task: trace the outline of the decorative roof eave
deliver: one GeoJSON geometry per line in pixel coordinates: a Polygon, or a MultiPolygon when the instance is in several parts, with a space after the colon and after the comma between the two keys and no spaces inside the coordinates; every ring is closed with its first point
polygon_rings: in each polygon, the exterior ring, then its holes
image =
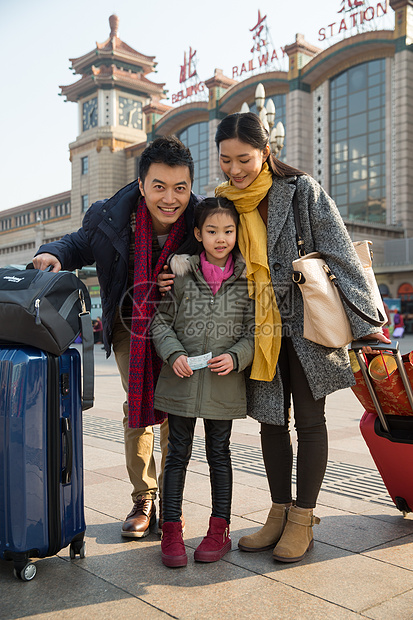
{"type": "Polygon", "coordinates": [[[312,91],[333,76],[354,65],[373,59],[394,56],[395,50],[394,34],[393,31],[384,30],[380,31],[372,31],[358,34],[335,44],[320,53],[310,61],[305,66],[301,71],[301,81],[309,85],[312,91]]]}
{"type": "Polygon", "coordinates": [[[244,101],[254,101],[255,97],[255,90],[258,83],[260,82],[264,85],[267,97],[277,94],[283,94],[289,92],[288,73],[283,71],[272,71],[252,76],[245,80],[234,85],[223,95],[219,101],[219,107],[220,111],[226,114],[232,113],[240,109],[244,101]]]}
{"type": "Polygon", "coordinates": [[[301,53],[311,57],[316,55],[322,51],[321,48],[317,47],[306,41],[303,34],[297,33],[295,42],[284,47],[285,53],[289,56],[295,53],[301,53]]]}
{"type": "Polygon", "coordinates": [[[175,108],[166,104],[161,103],[157,97],[152,97],[150,103],[143,107],[143,113],[150,114],[152,113],[157,114],[164,114],[169,111],[175,108]]]}
{"type": "Polygon", "coordinates": [[[96,63],[97,57],[102,60],[106,60],[111,63],[115,61],[122,62],[135,66],[142,69],[145,75],[154,71],[156,66],[155,57],[151,57],[145,56],[131,49],[134,53],[124,50],[114,49],[112,50],[95,48],[94,50],[81,57],[73,59],[69,59],[72,64],[73,70],[78,74],[83,74],[89,71],[91,66],[96,63]]]}
{"type": "Polygon", "coordinates": [[[208,102],[204,101],[199,102],[190,102],[179,107],[173,108],[158,120],[154,127],[155,134],[169,135],[170,134],[177,133],[189,126],[198,122],[207,121],[209,120],[208,102]]]}
{"type": "Polygon", "coordinates": [[[219,87],[227,89],[237,83],[239,82],[232,78],[230,78],[224,75],[221,69],[216,68],[213,77],[205,80],[205,84],[209,90],[214,87],[219,87]]]}
{"type": "Polygon", "coordinates": [[[124,151],[126,155],[127,158],[140,156],[143,151],[146,147],[147,145],[147,141],[143,141],[145,142],[136,143],[125,148],[124,151]]]}
{"type": "Polygon", "coordinates": [[[157,95],[162,99],[166,94],[164,89],[165,83],[157,84],[152,82],[140,74],[134,74],[114,68],[112,71],[99,71],[91,75],[84,76],[76,82],[70,85],[60,86],[62,96],[66,96],[67,101],[77,102],[80,98],[86,94],[94,92],[100,88],[124,88],[142,93],[147,96],[152,95],[157,95]]]}
{"type": "Polygon", "coordinates": [[[85,74],[96,61],[96,56],[98,56],[103,60],[125,62],[130,65],[138,67],[142,70],[145,75],[153,71],[156,65],[155,56],[148,56],[141,54],[121,40],[118,36],[119,18],[114,14],[109,17],[110,30],[110,34],[108,39],[102,43],[96,42],[96,49],[80,57],[74,59],[70,59],[72,66],[76,73],[81,74],[85,74]]]}

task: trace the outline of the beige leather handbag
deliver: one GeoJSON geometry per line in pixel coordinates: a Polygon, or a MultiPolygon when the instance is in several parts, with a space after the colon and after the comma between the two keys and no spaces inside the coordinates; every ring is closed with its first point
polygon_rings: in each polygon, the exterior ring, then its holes
{"type": "Polygon", "coordinates": [[[348,345],[353,339],[350,323],[343,303],[364,320],[373,326],[380,327],[385,324],[387,320],[386,315],[372,267],[371,241],[359,241],[354,243],[355,250],[360,259],[373,296],[376,302],[379,320],[370,317],[360,310],[350,301],[341,288],[337,278],[332,272],[319,252],[305,253],[301,224],[299,219],[297,189],[294,195],[293,202],[299,258],[293,261],[293,280],[299,287],[301,291],[304,305],[304,338],[327,347],[337,348],[348,345]]]}

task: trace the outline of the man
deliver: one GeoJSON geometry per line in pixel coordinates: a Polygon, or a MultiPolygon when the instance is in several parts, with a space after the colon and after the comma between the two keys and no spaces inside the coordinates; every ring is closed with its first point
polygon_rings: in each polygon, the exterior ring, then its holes
{"type": "Polygon", "coordinates": [[[122,526],[122,536],[136,538],[146,537],[156,520],[155,500],[157,491],[156,472],[153,454],[153,424],[160,423],[160,438],[162,457],[159,484],[161,490],[163,467],[167,451],[168,427],[165,413],[154,410],[153,393],[161,363],[155,354],[147,334],[150,321],[158,295],[155,282],[168,254],[175,251],[191,228],[193,207],[200,199],[191,192],[194,172],[194,164],[189,150],[174,136],[155,139],[142,153],[139,164],[139,178],[119,191],[109,200],[95,202],[86,213],[81,228],[57,241],[41,246],[33,260],[34,267],[42,270],[52,265],[52,271],[71,270],[95,263],[101,291],[103,332],[104,345],[108,356],[113,348],[126,398],[123,409],[126,466],[133,488],[132,494],[133,506],[122,526]]]}

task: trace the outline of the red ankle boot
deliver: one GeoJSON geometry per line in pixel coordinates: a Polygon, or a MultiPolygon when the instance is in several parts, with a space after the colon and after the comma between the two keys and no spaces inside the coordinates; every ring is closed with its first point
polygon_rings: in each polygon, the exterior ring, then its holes
{"type": "Polygon", "coordinates": [[[231,550],[231,540],[229,532],[229,525],[225,519],[216,517],[210,517],[208,532],[196,550],[194,556],[195,561],[204,562],[215,562],[222,558],[227,552],[231,550]]]}
{"type": "Polygon", "coordinates": [[[181,567],[187,565],[187,557],[182,535],[182,523],[180,522],[164,522],[162,528],[161,551],[162,549],[162,561],[165,566],[172,567],[181,567]]]}

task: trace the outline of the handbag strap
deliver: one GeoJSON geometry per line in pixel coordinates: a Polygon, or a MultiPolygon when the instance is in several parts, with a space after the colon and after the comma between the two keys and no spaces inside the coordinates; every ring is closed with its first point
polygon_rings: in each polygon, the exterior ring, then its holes
{"type": "Polygon", "coordinates": [[[344,292],[340,286],[336,276],[332,273],[329,267],[324,263],[323,267],[326,272],[328,277],[332,283],[336,288],[343,302],[357,315],[365,321],[370,324],[377,327],[382,327],[385,320],[378,308],[377,309],[378,314],[381,320],[377,320],[370,317],[354,305],[349,299],[344,292]]]}
{"type": "Polygon", "coordinates": [[[293,199],[293,207],[294,219],[296,231],[296,240],[298,248],[298,253],[300,257],[306,256],[305,245],[305,241],[304,241],[298,205],[298,197],[297,180],[294,181],[295,189],[293,199]]]}
{"type": "MultiPolygon", "coordinates": [[[[334,286],[336,287],[341,299],[353,312],[365,321],[370,324],[377,327],[382,327],[386,320],[378,308],[377,309],[378,315],[382,319],[378,321],[370,317],[358,308],[351,302],[342,289],[335,275],[333,274],[328,266],[324,263],[323,267],[326,272],[328,277],[334,286]]],[[[295,189],[293,197],[293,209],[296,232],[296,241],[300,258],[306,255],[305,246],[298,205],[298,199],[297,180],[294,181],[295,189]]],[[[293,281],[302,283],[302,279],[298,280],[295,280],[293,275],[293,281]]]]}

